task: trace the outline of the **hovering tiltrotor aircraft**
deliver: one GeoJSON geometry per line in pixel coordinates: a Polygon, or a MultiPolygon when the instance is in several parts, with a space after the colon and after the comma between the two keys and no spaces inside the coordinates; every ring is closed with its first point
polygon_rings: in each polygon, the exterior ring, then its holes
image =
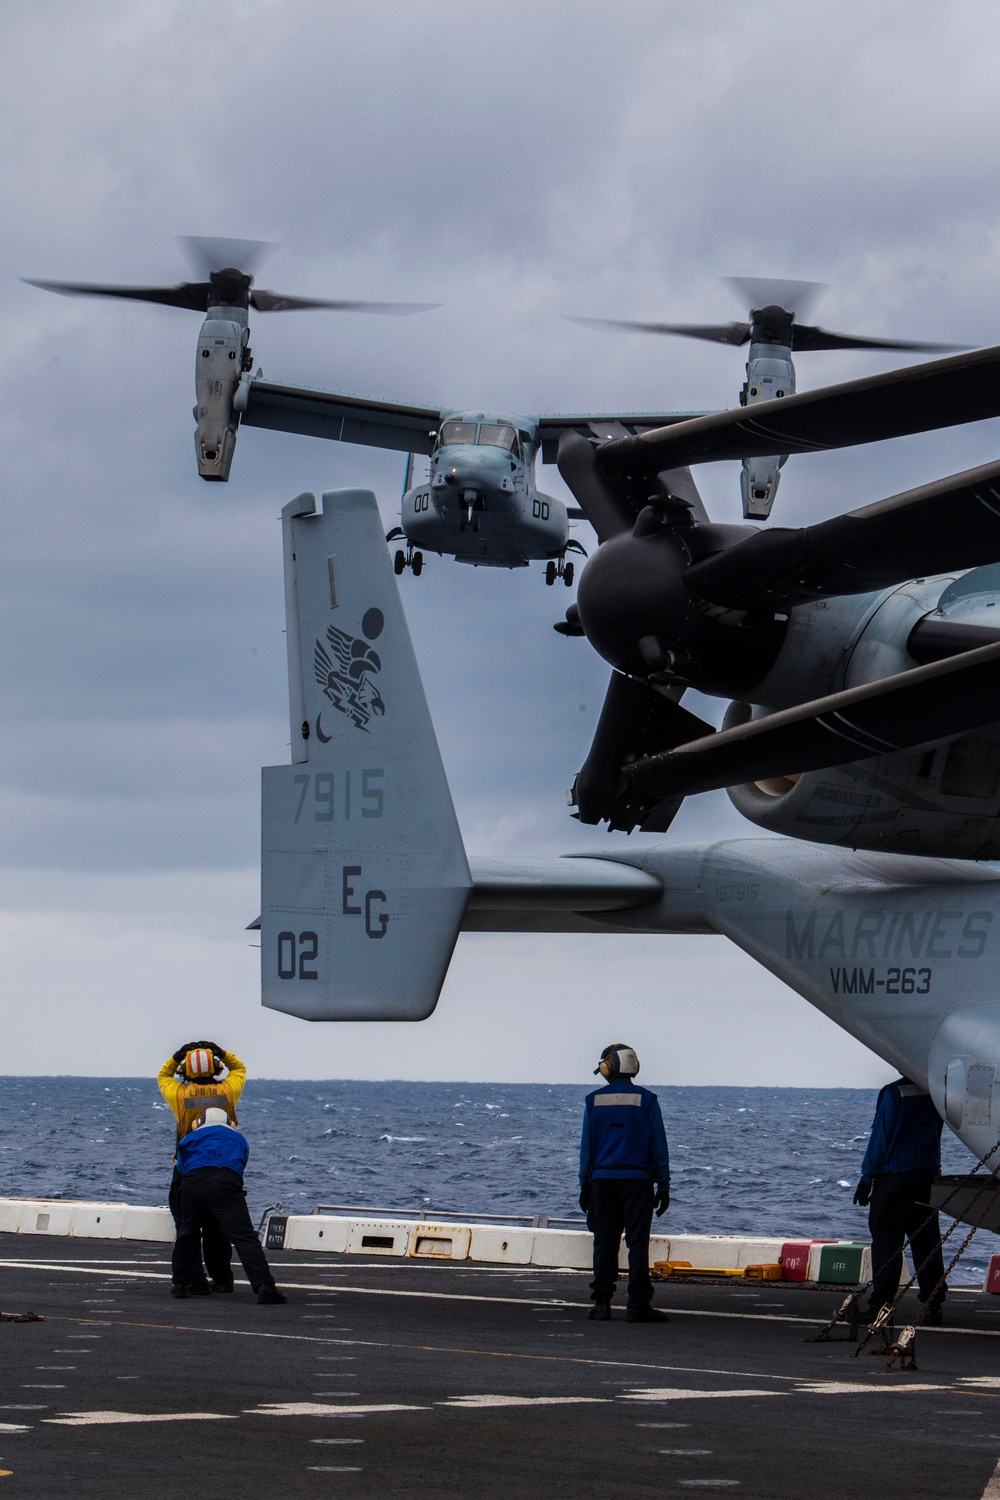
{"type": "MultiPolygon", "coordinates": [[[[823,287],[817,283],[754,278],[724,278],[749,307],[749,321],[720,324],[673,324],[585,318],[573,320],[600,329],[686,336],[736,346],[749,345],[745,379],[739,398],[741,407],[791,396],[797,393],[792,351],[862,349],[922,352],[943,351],[961,346],[870,338],[836,333],[800,322],[823,287]]],[[[744,457],[741,473],[741,490],[744,516],[749,519],[768,519],[774,501],[782,468],[788,454],[744,457]]]]}
{"type": "Polygon", "coordinates": [[[1000,855],[1000,627],[990,623],[1000,595],[1000,462],[799,531],[713,526],[695,502],[658,477],[687,463],[782,448],[792,452],[863,442],[1000,415],[1000,349],[992,349],[597,446],[571,432],[560,441],[560,469],[604,540],[583,571],[577,625],[616,666],[592,752],[576,785],[582,819],[661,831],[683,795],[723,785],[746,814],[793,837],[726,841],[707,846],[621,845],[563,858],[466,859],[372,494],[356,490],[294,500],[283,509],[292,763],[263,771],[261,954],[263,1004],[307,1019],[423,1019],[434,1009],[459,931],[717,933],[728,936],[850,1033],[930,1091],[940,1112],[977,1157],[1000,1157],[1000,870],[974,861],[1000,855]],[[676,702],[687,682],[736,699],[729,727],[715,734],[676,702]]]}
{"type": "Polygon", "coordinates": [[[517,567],[544,560],[546,584],[573,583],[574,567],[566,552],[586,555],[583,546],[569,536],[569,522],[582,514],[536,488],[533,471],[537,453],[554,462],[560,435],[570,429],[605,439],[647,431],[697,414],[661,413],[534,417],[422,407],[268,382],[252,370],[248,309],[264,312],[312,309],[407,314],[428,310],[435,304],[365,302],[292,297],[255,288],[252,270],[271,246],[263,242],[189,237],[183,241],[204,279],[175,286],[132,286],[29,280],[29,284],[66,295],[121,297],[205,312],[196,354],[196,455],[201,478],[223,482],[229,479],[240,424],[378,447],[408,454],[399,528],[389,534],[407,541],[395,556],[396,571],[422,572],[424,549],[478,566],[517,567]],[[413,484],[413,455],[430,457],[429,480],[413,484]]]}
{"type": "Polygon", "coordinates": [[[583,546],[569,535],[569,523],[584,513],[537,489],[534,478],[535,461],[555,462],[561,437],[569,432],[603,441],[647,431],[695,415],[672,413],[517,416],[487,412],[441,410],[265,382],[248,378],[243,420],[246,424],[408,453],[399,527],[392,530],[387,540],[406,539],[406,550],[397,550],[393,563],[398,574],[408,567],[419,576],[425,550],[478,566],[513,568],[544,560],[546,584],[573,583],[574,563],[565,559],[567,551],[587,556],[583,546]],[[413,455],[430,457],[429,478],[413,484],[413,455]]]}
{"type": "Polygon", "coordinates": [[[28,280],[28,284],[65,295],[107,297],[148,302],[198,311],[206,314],[198,339],[196,362],[195,444],[199,475],[206,480],[227,481],[233,458],[240,414],[244,406],[253,362],[249,341],[249,308],[262,312],[319,309],[404,315],[431,309],[436,304],[366,302],[293,297],[256,288],[251,270],[272,246],[258,241],[187,237],[181,238],[203,279],[171,286],[137,286],[28,280]]]}

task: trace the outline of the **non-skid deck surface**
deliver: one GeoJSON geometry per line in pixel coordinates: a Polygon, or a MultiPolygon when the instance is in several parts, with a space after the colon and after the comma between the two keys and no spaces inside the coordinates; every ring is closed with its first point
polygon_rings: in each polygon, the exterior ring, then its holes
{"type": "Polygon", "coordinates": [[[852,1358],[852,1345],[804,1343],[838,1300],[836,1288],[662,1285],[656,1300],[672,1314],[667,1326],[625,1324],[621,1307],[610,1325],[586,1321],[587,1277],[582,1273],[287,1254],[271,1261],[289,1305],[260,1308],[243,1282],[234,1295],[172,1301],[164,1247],[9,1235],[0,1238],[0,1311],[37,1311],[43,1323],[0,1323],[0,1471],[2,1496],[162,1497],[196,1482],[198,1495],[366,1497],[640,1497],[725,1492],[757,1500],[801,1500],[805,1497],[981,1500],[1000,1457],[1000,1298],[957,1292],[947,1303],[949,1327],[920,1334],[917,1372],[885,1374],[882,1358],[852,1358]]]}

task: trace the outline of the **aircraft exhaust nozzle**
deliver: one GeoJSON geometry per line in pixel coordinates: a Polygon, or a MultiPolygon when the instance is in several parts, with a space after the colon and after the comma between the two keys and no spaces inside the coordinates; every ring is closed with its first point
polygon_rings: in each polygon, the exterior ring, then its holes
{"type": "Polygon", "coordinates": [[[262,787],[262,885],[261,952],[263,1005],[310,1020],[421,1020],[436,1006],[472,888],[472,880],[373,493],[362,489],[325,493],[321,513],[308,493],[282,510],[292,764],[264,768],[262,787]]]}

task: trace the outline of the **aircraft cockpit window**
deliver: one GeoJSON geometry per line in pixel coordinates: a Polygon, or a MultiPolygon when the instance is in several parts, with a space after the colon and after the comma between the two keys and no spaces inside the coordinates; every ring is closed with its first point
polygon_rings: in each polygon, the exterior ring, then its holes
{"type": "Polygon", "coordinates": [[[444,424],[441,428],[439,446],[470,444],[476,444],[477,424],[473,422],[452,421],[444,424]]]}
{"type": "Polygon", "coordinates": [[[513,452],[517,451],[517,439],[515,430],[509,425],[485,423],[480,425],[479,445],[497,446],[513,452]]]}

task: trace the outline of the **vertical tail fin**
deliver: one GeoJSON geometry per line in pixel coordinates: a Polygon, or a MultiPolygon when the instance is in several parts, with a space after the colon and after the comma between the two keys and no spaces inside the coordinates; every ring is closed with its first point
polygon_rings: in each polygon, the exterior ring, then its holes
{"type": "Polygon", "coordinates": [[[325,493],[319,515],[312,495],[302,495],[282,509],[285,575],[292,765],[264,768],[262,787],[262,1000],[269,1007],[312,1020],[420,1020],[434,1010],[471,890],[469,868],[383,534],[375,496],[366,490],[325,493]]]}

